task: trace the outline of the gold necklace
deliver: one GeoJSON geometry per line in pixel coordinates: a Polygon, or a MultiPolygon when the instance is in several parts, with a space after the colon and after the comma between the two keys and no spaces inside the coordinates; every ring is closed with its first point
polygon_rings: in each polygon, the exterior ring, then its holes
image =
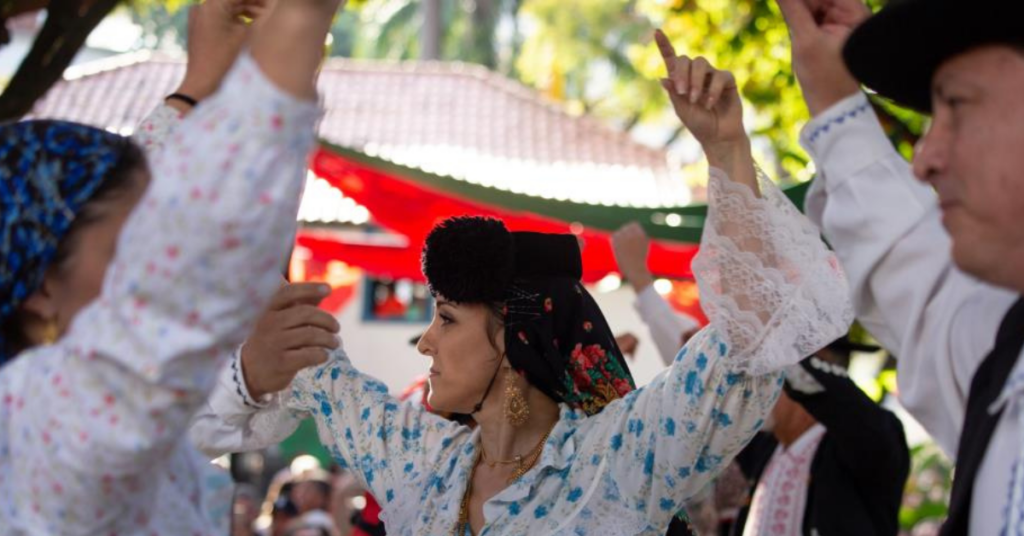
{"type": "Polygon", "coordinates": [[[512,484],[532,469],[539,460],[546,442],[554,428],[554,423],[551,428],[544,434],[538,443],[527,455],[528,463],[523,464],[524,456],[519,454],[511,460],[500,460],[488,461],[482,444],[469,476],[467,487],[461,502],[458,521],[452,532],[452,536],[464,536],[469,525],[469,502],[472,492],[472,487],[476,469],[481,461],[493,468],[498,465],[518,464],[507,482],[508,486],[512,484]]]}
{"type": "Polygon", "coordinates": [[[452,531],[451,536],[465,536],[469,523],[469,502],[472,491],[473,480],[475,475],[475,471],[481,459],[480,453],[478,454],[471,471],[469,477],[466,490],[460,504],[460,508],[458,521],[452,531]]]}
{"type": "Polygon", "coordinates": [[[480,450],[480,460],[493,469],[496,465],[506,465],[515,464],[516,466],[507,482],[509,484],[513,483],[524,475],[537,464],[543,451],[543,448],[553,429],[553,427],[545,433],[537,444],[525,455],[516,455],[512,460],[489,460],[485,450],[481,443],[480,450]]]}

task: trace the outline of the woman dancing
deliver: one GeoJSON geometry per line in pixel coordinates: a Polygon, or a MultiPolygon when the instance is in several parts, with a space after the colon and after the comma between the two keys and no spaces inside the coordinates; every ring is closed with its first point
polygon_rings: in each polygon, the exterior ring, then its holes
{"type": "MultiPolygon", "coordinates": [[[[56,121],[27,121],[0,126],[0,482],[0,535],[207,534],[216,530],[200,502],[202,485],[194,456],[181,435],[212,387],[219,367],[247,333],[253,321],[279,285],[279,268],[291,237],[318,113],[312,81],[337,0],[288,0],[279,4],[252,36],[251,49],[235,65],[219,92],[201,104],[160,147],[149,146],[149,154],[129,139],[83,125],[56,121]]],[[[230,19],[258,14],[262,0],[209,0],[201,9],[231,10],[230,19]]],[[[220,37],[220,47],[243,46],[245,29],[220,37]]]]}
{"type": "MultiPolygon", "coordinates": [[[[637,390],[600,310],[579,281],[583,269],[575,236],[508,232],[499,220],[464,216],[444,221],[429,234],[423,250],[423,271],[437,300],[436,315],[417,348],[431,360],[429,404],[436,410],[473,415],[475,430],[432,415],[417,404],[400,404],[381,383],[358,372],[340,349],[325,364],[298,372],[288,353],[268,357],[257,348],[243,349],[235,365],[243,374],[225,378],[193,427],[193,438],[213,453],[266,447],[287,436],[304,417],[315,416],[321,440],[340,463],[357,473],[381,503],[388,534],[417,535],[466,534],[662,534],[685,500],[700,490],[753,435],[774,403],[781,384],[780,371],[845,333],[852,318],[843,274],[814,229],[771,182],[757,175],[743,126],[739,96],[730,74],[711,68],[705,60],[677,56],[660,32],[658,38],[670,75],[664,83],[680,119],[702,144],[711,167],[709,216],[694,269],[710,324],[690,341],[667,370],[643,388],[637,390]]],[[[322,329],[300,323],[293,335],[322,329]]]]}

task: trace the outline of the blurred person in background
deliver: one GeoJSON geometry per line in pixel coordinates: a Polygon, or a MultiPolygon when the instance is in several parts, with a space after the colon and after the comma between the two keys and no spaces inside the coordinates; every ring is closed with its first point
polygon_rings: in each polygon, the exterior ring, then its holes
{"type": "Polygon", "coordinates": [[[260,495],[256,487],[249,484],[239,484],[235,489],[232,505],[231,536],[257,536],[255,524],[260,512],[260,495]]]}

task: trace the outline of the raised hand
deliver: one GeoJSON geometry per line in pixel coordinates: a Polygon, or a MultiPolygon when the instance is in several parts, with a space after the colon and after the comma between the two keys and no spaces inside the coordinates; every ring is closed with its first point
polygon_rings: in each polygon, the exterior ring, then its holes
{"type": "Polygon", "coordinates": [[[622,353],[627,357],[631,359],[635,358],[635,354],[639,344],[639,339],[632,333],[626,332],[620,334],[615,337],[616,343],[622,353]]]}
{"type": "Polygon", "coordinates": [[[749,141],[742,123],[742,106],[734,76],[727,71],[717,70],[701,57],[695,59],[677,55],[668,38],[659,29],[654,36],[668,71],[668,78],[662,80],[662,85],[667,92],[677,115],[684,125],[701,144],[710,166],[723,170],[732,181],[747,184],[755,193],[759,192],[749,141]]]}
{"type": "Polygon", "coordinates": [[[274,297],[268,309],[257,323],[251,335],[242,348],[242,367],[247,389],[254,398],[279,391],[287,387],[298,372],[305,368],[327,362],[329,351],[340,347],[340,342],[337,336],[340,327],[334,316],[316,307],[330,292],[330,286],[317,283],[297,283],[284,285],[274,297]]]}
{"type": "Polygon", "coordinates": [[[266,18],[266,22],[258,25],[251,40],[252,56],[268,79],[282,90],[298,98],[312,100],[316,98],[315,77],[322,59],[327,35],[337,10],[345,4],[345,0],[279,0],[266,18]]]}
{"type": "Polygon", "coordinates": [[[861,0],[776,0],[789,28],[792,42],[793,69],[803,90],[805,100],[812,115],[816,116],[841,100],[859,91],[859,85],[847,69],[842,57],[842,49],[852,30],[870,16],[870,11],[861,0]]]}
{"type": "Polygon", "coordinates": [[[208,0],[191,8],[189,13],[188,32],[188,60],[185,78],[177,92],[201,101],[216,92],[227,73],[235,62],[249,34],[249,20],[255,21],[262,20],[269,8],[268,0],[208,0]]]}
{"type": "Polygon", "coordinates": [[[703,57],[691,58],[685,55],[679,56],[665,34],[658,30],[655,37],[669,76],[661,81],[668,94],[677,115],[686,127],[706,149],[711,146],[747,141],[742,122],[742,107],[734,77],[730,72],[716,69],[703,57]]]}
{"type": "Polygon", "coordinates": [[[653,283],[653,278],[647,266],[647,261],[649,246],[649,238],[639,223],[632,222],[623,226],[612,235],[611,240],[614,255],[620,272],[634,288],[635,292],[639,293],[653,283]]]}

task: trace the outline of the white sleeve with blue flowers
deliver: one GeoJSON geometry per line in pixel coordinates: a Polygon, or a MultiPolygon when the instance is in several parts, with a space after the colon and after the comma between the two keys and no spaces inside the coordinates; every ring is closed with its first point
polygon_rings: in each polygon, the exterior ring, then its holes
{"type": "Polygon", "coordinates": [[[686,499],[698,493],[753,436],[773,406],[782,384],[781,367],[797,362],[845,333],[852,319],[844,275],[810,223],[791,204],[773,183],[762,178],[760,198],[744,185],[733,183],[720,171],[712,170],[710,212],[695,269],[710,324],[686,344],[670,367],[649,384],[608,405],[603,412],[586,420],[578,429],[582,457],[568,474],[564,499],[582,495],[577,512],[562,511],[546,525],[553,533],[578,529],[582,523],[593,529],[588,534],[654,534],[664,530],[686,499]],[[601,523],[583,523],[584,519],[600,517],[601,523]],[[595,475],[587,466],[597,467],[595,475]]]}
{"type": "MultiPolygon", "coordinates": [[[[714,271],[713,283],[702,297],[712,303],[711,324],[685,346],[672,365],[650,384],[614,402],[593,418],[565,406],[536,467],[485,504],[486,534],[642,534],[661,535],[684,501],[701,490],[759,429],[781,389],[781,366],[796,362],[844,333],[852,319],[843,275],[816,233],[771,183],[763,184],[761,197],[730,183],[720,172],[712,177],[712,208],[703,247],[712,252],[697,264],[699,279],[714,271]],[[723,268],[720,263],[740,264],[761,274],[723,268]],[[736,321],[726,316],[730,310],[752,317],[736,321]],[[769,294],[775,301],[751,299],[769,294]],[[797,328],[807,331],[794,339],[797,328]],[[756,229],[758,240],[749,240],[756,229]]],[[[387,394],[385,385],[356,371],[341,350],[327,364],[301,372],[288,390],[275,396],[268,406],[257,410],[244,392],[244,384],[226,372],[206,409],[198,417],[192,436],[213,453],[261,448],[287,437],[302,417],[315,416],[321,439],[337,460],[361,476],[382,505],[390,534],[447,534],[455,524],[462,495],[475,459],[477,433],[431,415],[417,404],[399,403],[387,394]]]]}
{"type": "Polygon", "coordinates": [[[384,384],[354,368],[344,350],[332,351],[328,363],[301,371],[286,390],[258,402],[252,400],[245,389],[244,382],[233,372],[240,370],[240,355],[236,355],[231,367],[225,370],[207,405],[196,414],[191,431],[191,440],[210,456],[269,447],[288,437],[303,419],[312,416],[316,423],[320,440],[340,466],[353,472],[383,507],[381,517],[394,535],[446,534],[454,524],[447,509],[457,506],[461,496],[450,495],[465,478],[469,465],[475,458],[472,449],[474,435],[468,428],[430,413],[419,402],[401,401],[390,395],[384,384]],[[446,527],[441,532],[431,527],[446,527]]]}
{"type": "Polygon", "coordinates": [[[222,373],[218,384],[206,405],[194,418],[191,433],[192,441],[211,456],[263,448],[275,444],[288,437],[306,417],[315,417],[321,441],[339,463],[362,477],[367,488],[384,502],[401,482],[412,465],[419,469],[447,459],[456,438],[469,432],[467,428],[427,412],[421,404],[401,401],[391,395],[383,383],[355,369],[344,351],[340,349],[332,352],[328,363],[301,371],[286,390],[265,399],[262,404],[251,399],[237,375],[240,365],[240,354],[222,373]]]}

